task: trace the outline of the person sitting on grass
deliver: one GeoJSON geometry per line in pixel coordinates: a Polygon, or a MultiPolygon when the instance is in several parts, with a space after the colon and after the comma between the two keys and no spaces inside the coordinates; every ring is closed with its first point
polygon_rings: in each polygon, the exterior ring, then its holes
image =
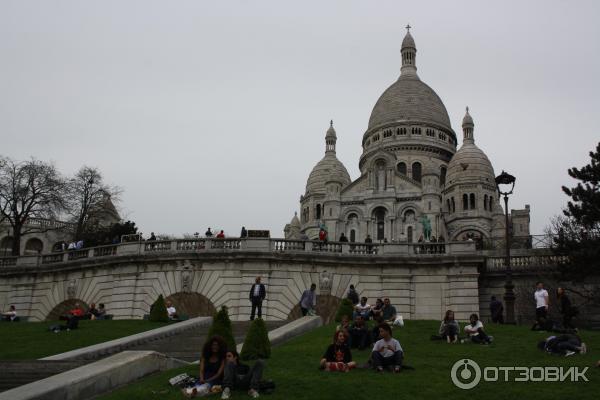
{"type": "Polygon", "coordinates": [[[15,322],[19,320],[18,319],[16,309],[14,305],[12,305],[9,307],[9,311],[6,311],[8,312],[2,314],[2,319],[5,321],[11,322],[15,322]]]}
{"type": "Polygon", "coordinates": [[[567,356],[573,355],[577,353],[584,354],[587,352],[587,347],[585,343],[583,343],[578,335],[570,334],[564,334],[557,336],[551,336],[538,343],[538,348],[549,353],[567,356]]]}
{"type": "Polygon", "coordinates": [[[390,325],[385,322],[379,325],[379,333],[381,337],[374,345],[371,357],[373,365],[377,372],[384,372],[384,367],[391,368],[394,373],[398,373],[401,371],[403,359],[403,350],[398,340],[394,339],[392,336],[392,330],[390,325]]]}
{"type": "Polygon", "coordinates": [[[171,301],[167,301],[166,304],[166,308],[169,320],[177,320],[178,318],[177,312],[171,301]]]}
{"type": "Polygon", "coordinates": [[[445,314],[444,318],[441,322],[439,330],[438,335],[431,336],[433,340],[445,340],[449,343],[458,343],[458,333],[460,329],[458,322],[454,318],[454,312],[451,310],[447,310],[445,314]]]}
{"type": "Polygon", "coordinates": [[[347,343],[348,341],[348,334],[344,331],[340,330],[335,332],[333,339],[333,343],[328,347],[320,362],[320,369],[324,369],[326,371],[334,371],[347,372],[356,367],[356,362],[352,361],[352,356],[350,348],[347,343]]]}
{"type": "Polygon", "coordinates": [[[353,348],[358,347],[359,351],[365,349],[371,342],[369,336],[369,331],[362,316],[358,315],[355,319],[349,330],[350,336],[350,347],[353,348]]]}
{"type": "Polygon", "coordinates": [[[223,391],[221,399],[231,399],[231,390],[238,389],[248,390],[248,395],[253,398],[259,398],[258,390],[260,381],[262,377],[264,366],[264,361],[260,359],[256,361],[252,367],[239,362],[239,355],[236,350],[231,350],[226,353],[226,357],[223,382],[223,391]]]}
{"type": "Polygon", "coordinates": [[[200,383],[209,383],[212,385],[219,384],[223,377],[225,357],[227,351],[224,339],[220,336],[213,336],[204,346],[202,352],[202,357],[200,363],[200,378],[199,376],[200,383]]]}
{"type": "Polygon", "coordinates": [[[383,303],[383,307],[381,313],[382,316],[385,322],[392,323],[396,320],[397,316],[397,312],[394,306],[391,305],[390,300],[389,298],[385,298],[383,303]]]}
{"type": "Polygon", "coordinates": [[[383,302],[382,299],[378,298],[376,301],[375,305],[371,308],[371,314],[373,318],[373,320],[376,320],[376,318],[382,315],[383,302]]]}
{"type": "Polygon", "coordinates": [[[358,315],[362,316],[364,320],[369,320],[369,317],[371,313],[371,307],[367,302],[367,297],[361,297],[360,303],[354,306],[353,317],[355,320],[358,315]]]}
{"type": "Polygon", "coordinates": [[[374,318],[375,324],[371,332],[371,338],[372,342],[375,342],[381,339],[379,327],[384,321],[382,316],[378,316],[374,318]]]}
{"type": "Polygon", "coordinates": [[[483,328],[483,323],[479,319],[478,315],[474,313],[470,317],[470,323],[465,326],[464,331],[470,338],[473,343],[482,344],[490,344],[494,338],[486,334],[483,328]]]}
{"type": "Polygon", "coordinates": [[[336,330],[337,331],[343,330],[344,331],[345,331],[348,335],[351,327],[350,324],[350,320],[348,315],[343,315],[341,319],[341,321],[339,325],[337,325],[336,330]]]}

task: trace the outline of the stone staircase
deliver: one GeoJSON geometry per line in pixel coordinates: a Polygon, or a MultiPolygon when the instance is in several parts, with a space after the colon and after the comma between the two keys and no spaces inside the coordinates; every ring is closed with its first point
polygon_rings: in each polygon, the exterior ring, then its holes
{"type": "MultiPolygon", "coordinates": [[[[187,330],[176,335],[167,337],[138,345],[128,348],[128,350],[150,350],[159,352],[171,357],[190,362],[196,361],[200,359],[201,350],[207,338],[209,327],[187,330]]],[[[250,325],[250,321],[236,321],[232,323],[233,333],[236,343],[242,343],[250,325]]],[[[266,324],[269,331],[275,329],[289,321],[268,321],[266,324]]]]}
{"type": "Polygon", "coordinates": [[[65,371],[82,366],[88,362],[83,360],[71,361],[52,361],[30,360],[20,360],[16,361],[0,361],[0,392],[32,382],[40,380],[65,371]]]}

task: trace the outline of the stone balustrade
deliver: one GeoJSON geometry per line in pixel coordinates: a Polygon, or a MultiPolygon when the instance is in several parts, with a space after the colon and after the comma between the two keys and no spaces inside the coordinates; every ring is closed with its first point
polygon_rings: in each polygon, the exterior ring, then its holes
{"type": "MultiPolygon", "coordinates": [[[[517,272],[526,270],[529,271],[533,269],[547,269],[554,268],[560,265],[568,262],[568,256],[563,255],[545,254],[533,254],[527,255],[510,256],[510,264],[512,271],[517,272]]],[[[505,257],[486,257],[485,271],[490,273],[499,272],[505,272],[507,269],[505,263],[505,257]]]]}
{"type": "Polygon", "coordinates": [[[313,253],[343,256],[385,256],[414,257],[471,254],[476,254],[475,242],[423,243],[361,243],[306,241],[260,238],[229,238],[223,239],[209,238],[183,239],[161,241],[154,241],[132,242],[38,255],[0,258],[0,268],[5,268],[25,266],[33,266],[73,262],[78,260],[105,257],[175,253],[246,252],[279,253],[313,253]]]}

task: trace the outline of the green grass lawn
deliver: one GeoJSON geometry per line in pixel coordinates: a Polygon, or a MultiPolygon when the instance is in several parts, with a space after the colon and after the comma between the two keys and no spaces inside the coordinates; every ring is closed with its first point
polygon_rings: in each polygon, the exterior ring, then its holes
{"type": "Polygon", "coordinates": [[[99,320],[93,321],[85,320],[79,322],[79,326],[76,330],[54,333],[48,330],[49,326],[58,324],[58,322],[50,322],[12,323],[4,322],[0,323],[0,360],[36,359],[111,340],[164,326],[166,324],[139,320],[99,320]]]}
{"type": "MultiPolygon", "coordinates": [[[[548,355],[538,350],[535,344],[549,334],[542,332],[532,332],[526,327],[487,325],[487,331],[496,338],[492,345],[487,346],[468,343],[449,345],[444,342],[430,340],[431,334],[437,332],[439,321],[408,321],[404,328],[394,330],[394,336],[399,340],[405,351],[405,364],[412,366],[415,370],[406,370],[399,374],[386,373],[378,374],[371,370],[359,369],[346,373],[334,373],[319,371],[317,365],[332,337],[334,326],[325,326],[273,349],[272,357],[268,360],[264,378],[275,380],[277,388],[273,394],[260,396],[269,399],[367,399],[371,400],[404,398],[411,399],[460,399],[476,396],[482,399],[521,399],[525,397],[544,399],[598,399],[600,391],[600,368],[592,367],[600,357],[600,332],[584,331],[580,334],[590,349],[589,354],[564,357],[548,355]],[[590,367],[586,374],[589,382],[482,382],[473,390],[458,389],[451,383],[450,374],[453,363],[464,358],[470,358],[482,366],[569,366],[590,367]]],[[[151,376],[105,396],[100,399],[183,399],[178,389],[169,387],[167,379],[184,371],[197,376],[199,367],[195,366],[169,371],[151,376]]],[[[353,351],[354,360],[365,364],[369,356],[369,351],[353,351]]],[[[233,398],[248,398],[244,391],[235,391],[233,398]]],[[[218,394],[209,398],[221,398],[218,394]]]]}

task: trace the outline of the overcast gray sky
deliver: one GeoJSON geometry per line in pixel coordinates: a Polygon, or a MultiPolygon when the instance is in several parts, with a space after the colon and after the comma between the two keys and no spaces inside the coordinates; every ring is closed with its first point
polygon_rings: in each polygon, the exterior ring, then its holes
{"type": "Polygon", "coordinates": [[[588,153],[600,140],[598,125],[600,102],[600,1],[295,1],[0,1],[0,7],[0,154],[18,159],[33,157],[54,161],[63,174],[71,174],[84,164],[100,168],[108,182],[125,188],[120,207],[124,216],[135,221],[143,232],[175,234],[204,232],[209,225],[236,236],[242,224],[251,229],[271,229],[273,237],[282,237],[282,229],[298,208],[310,170],[323,157],[325,132],[332,118],[338,135],[337,154],[355,180],[359,175],[358,164],[362,139],[372,108],[381,93],[399,77],[401,42],[408,22],[418,49],[418,75],[439,94],[449,113],[453,128],[462,140],[461,121],[467,104],[475,121],[475,141],[489,157],[498,175],[503,168],[518,178],[510,204],[515,209],[531,204],[533,233],[539,233],[568,200],[559,187],[572,183],[566,169],[589,163],[588,153]]]}

